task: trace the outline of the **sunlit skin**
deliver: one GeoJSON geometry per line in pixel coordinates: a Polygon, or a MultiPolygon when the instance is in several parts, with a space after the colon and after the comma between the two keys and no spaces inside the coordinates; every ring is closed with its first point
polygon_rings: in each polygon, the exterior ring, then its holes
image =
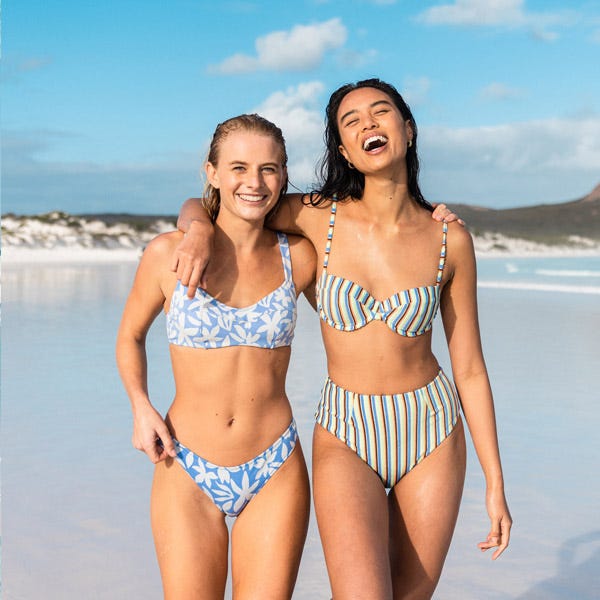
{"type": "MultiPolygon", "coordinates": [[[[170,350],[176,393],[165,419],[151,405],[146,384],[145,335],[160,310],[168,311],[177,276],[170,269],[171,257],[184,237],[180,231],[157,236],[145,249],[123,316],[116,347],[120,373],[131,401],[134,418],[133,446],[146,453],[155,466],[151,505],[152,525],[165,599],[195,598],[202,599],[223,598],[228,568],[228,531],[223,514],[172,457],[175,453],[171,434],[206,460],[221,465],[239,465],[255,457],[271,445],[289,425],[293,414],[285,392],[285,379],[290,357],[290,346],[269,349],[239,346],[208,350],[171,345],[170,350]]],[[[206,177],[220,193],[221,205],[215,224],[214,257],[206,272],[207,291],[223,303],[236,307],[248,307],[281,285],[284,276],[279,245],[274,232],[264,228],[264,218],[277,202],[287,174],[282,162],[282,149],[272,137],[246,131],[233,131],[220,143],[218,164],[206,164],[206,177]]],[[[299,441],[291,455],[236,519],[231,532],[231,559],[233,590],[236,598],[291,598],[307,529],[309,512],[309,483],[302,450],[299,441]]],[[[315,267],[315,253],[307,240],[289,235],[294,284],[297,294],[312,286],[315,267]]]]}
{"type": "MultiPolygon", "coordinates": [[[[341,600],[362,597],[383,599],[430,598],[438,582],[453,533],[462,494],[465,471],[465,436],[461,419],[448,438],[394,486],[388,495],[376,473],[341,441],[317,424],[313,439],[313,487],[316,512],[334,599],[341,600]]],[[[381,301],[399,291],[435,283],[442,233],[441,224],[411,197],[408,188],[406,154],[414,132],[390,97],[378,88],[364,87],[349,92],[340,103],[337,119],[341,140],[339,152],[366,180],[360,201],[339,201],[328,272],[357,283],[381,301]]],[[[482,551],[493,549],[494,560],[507,548],[512,522],[505,498],[491,389],[481,347],[477,310],[475,255],[470,234],[454,221],[448,227],[446,263],[442,280],[441,314],[451,360],[452,374],[486,482],[486,504],[491,524],[488,535],[478,546],[482,551]]],[[[338,331],[321,321],[329,377],[342,387],[358,392],[380,394],[410,391],[431,382],[440,368],[431,348],[432,331],[414,338],[400,336],[379,320],[353,332],[338,331]]],[[[304,205],[299,195],[288,196],[269,226],[305,236],[314,244],[321,265],[329,223],[329,207],[315,208],[304,205]]],[[[189,200],[180,217],[180,226],[191,228],[191,238],[177,250],[173,266],[180,276],[199,278],[211,233],[196,201],[189,200]]]]}

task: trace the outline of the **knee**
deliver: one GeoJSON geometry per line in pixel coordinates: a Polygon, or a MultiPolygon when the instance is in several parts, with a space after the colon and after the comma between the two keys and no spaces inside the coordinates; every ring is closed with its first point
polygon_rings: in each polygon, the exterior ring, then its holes
{"type": "Polygon", "coordinates": [[[437,585],[437,580],[433,582],[430,578],[426,578],[419,581],[407,582],[408,581],[394,582],[394,600],[431,600],[437,585]]]}

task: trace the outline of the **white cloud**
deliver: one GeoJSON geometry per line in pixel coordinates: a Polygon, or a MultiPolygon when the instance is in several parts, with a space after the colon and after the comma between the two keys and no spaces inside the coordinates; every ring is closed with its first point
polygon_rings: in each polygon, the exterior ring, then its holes
{"type": "Polygon", "coordinates": [[[297,25],[288,31],[276,31],[256,39],[255,45],[256,51],[256,56],[250,56],[242,54],[236,54],[226,59],[218,65],[211,67],[211,71],[224,74],[236,74],[253,72],[257,70],[292,71],[308,70],[317,67],[322,61],[327,52],[338,49],[345,44],[347,37],[347,30],[339,18],[334,18],[324,22],[310,25],[297,25]]]}
{"type": "Polygon", "coordinates": [[[581,118],[559,118],[476,128],[420,127],[420,148],[422,156],[423,180],[433,200],[439,201],[444,198],[454,202],[471,202],[490,205],[490,201],[500,204],[513,202],[509,205],[531,204],[536,202],[569,200],[597,184],[600,172],[600,116],[594,115],[581,118]]]}
{"type": "Polygon", "coordinates": [[[253,110],[275,123],[282,129],[286,142],[289,158],[289,170],[291,181],[302,189],[306,189],[315,179],[315,164],[322,151],[323,145],[324,120],[321,95],[325,89],[323,83],[316,81],[310,81],[272,94],[259,106],[253,110]]]}
{"type": "Polygon", "coordinates": [[[3,67],[1,73],[2,83],[12,83],[19,82],[23,77],[35,72],[40,71],[44,69],[52,64],[52,59],[46,56],[30,56],[28,57],[11,55],[13,56],[2,57],[3,67]]]}
{"type": "Polygon", "coordinates": [[[29,214],[61,210],[73,213],[116,212],[128,212],[152,214],[176,214],[183,200],[192,195],[200,195],[202,188],[198,167],[200,160],[196,153],[182,153],[175,157],[166,157],[160,160],[121,162],[109,164],[102,164],[88,160],[73,161],[51,160],[44,158],[60,140],[73,135],[66,132],[45,130],[15,131],[3,131],[2,140],[2,212],[13,212],[17,214],[29,214]]]}
{"type": "Polygon", "coordinates": [[[425,77],[408,77],[404,79],[402,87],[402,95],[411,108],[421,105],[426,101],[429,92],[431,88],[431,82],[429,78],[425,77]]]}
{"type": "Polygon", "coordinates": [[[553,41],[558,37],[557,33],[547,28],[555,26],[571,26],[580,18],[573,10],[565,10],[550,12],[535,12],[526,10],[524,0],[455,0],[455,2],[443,4],[426,9],[416,18],[421,22],[432,25],[478,26],[520,28],[528,28],[536,38],[545,41],[553,41]]]}
{"type": "MultiPolygon", "coordinates": [[[[498,208],[565,201],[583,196],[600,182],[600,114],[583,112],[576,116],[483,127],[461,128],[422,125],[418,131],[422,171],[421,183],[426,197],[432,201],[465,202],[498,208]]],[[[43,212],[58,209],[77,213],[88,212],[126,211],[152,214],[176,214],[183,199],[201,193],[202,187],[199,174],[201,159],[196,148],[191,152],[109,164],[86,162],[51,161],[44,157],[66,133],[47,131],[15,132],[3,131],[3,211],[20,213],[43,212]]],[[[320,81],[311,81],[272,94],[253,110],[276,122],[283,130],[290,158],[289,167],[292,183],[305,191],[315,180],[315,166],[322,153],[324,124],[323,111],[325,88],[320,81]]]]}
{"type": "Polygon", "coordinates": [[[480,99],[485,101],[494,100],[505,100],[518,98],[523,96],[523,91],[517,88],[514,88],[500,82],[493,82],[481,89],[478,95],[480,99]]]}
{"type": "Polygon", "coordinates": [[[479,25],[504,25],[515,26],[524,24],[526,18],[523,9],[524,0],[457,0],[452,4],[445,4],[429,8],[421,13],[420,19],[428,24],[479,25]]]}

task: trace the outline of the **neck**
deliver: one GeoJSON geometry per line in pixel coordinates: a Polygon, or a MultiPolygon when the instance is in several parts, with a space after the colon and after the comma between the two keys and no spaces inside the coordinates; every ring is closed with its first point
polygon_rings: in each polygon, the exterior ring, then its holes
{"type": "Polygon", "coordinates": [[[412,213],[416,207],[415,202],[409,192],[406,182],[399,182],[389,178],[383,178],[366,177],[364,192],[361,201],[362,210],[368,214],[370,219],[375,220],[398,220],[412,213]]]}
{"type": "Polygon", "coordinates": [[[225,244],[232,245],[235,249],[251,251],[259,246],[265,238],[266,232],[264,228],[264,220],[254,222],[232,217],[221,210],[215,222],[215,245],[221,245],[225,244]]]}

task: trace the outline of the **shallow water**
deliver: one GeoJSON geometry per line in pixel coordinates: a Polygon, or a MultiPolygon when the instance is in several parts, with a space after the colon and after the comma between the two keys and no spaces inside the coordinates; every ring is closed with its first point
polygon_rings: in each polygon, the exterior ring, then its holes
{"type": "MultiPolygon", "coordinates": [[[[148,502],[153,465],[130,446],[131,413],[114,364],[114,340],[123,303],[132,280],[135,265],[58,266],[54,265],[3,265],[2,420],[3,597],[7,600],[80,598],[97,599],[162,598],[149,524],[148,502]]],[[[456,533],[435,599],[586,599],[600,596],[600,493],[597,434],[600,423],[600,393],[596,385],[600,348],[600,257],[577,259],[486,259],[479,262],[481,327],[485,353],[494,390],[508,498],[515,522],[511,549],[495,564],[475,546],[487,533],[483,481],[474,452],[470,452],[464,497],[456,533]]],[[[303,302],[293,351],[288,386],[305,451],[309,453],[313,414],[325,370],[317,320],[303,302]]],[[[173,389],[162,319],[158,319],[149,336],[150,394],[160,411],[167,409],[173,389]]],[[[317,530],[312,521],[294,599],[330,598],[317,530]]],[[[441,364],[450,371],[439,323],[433,341],[441,364]]]]}

